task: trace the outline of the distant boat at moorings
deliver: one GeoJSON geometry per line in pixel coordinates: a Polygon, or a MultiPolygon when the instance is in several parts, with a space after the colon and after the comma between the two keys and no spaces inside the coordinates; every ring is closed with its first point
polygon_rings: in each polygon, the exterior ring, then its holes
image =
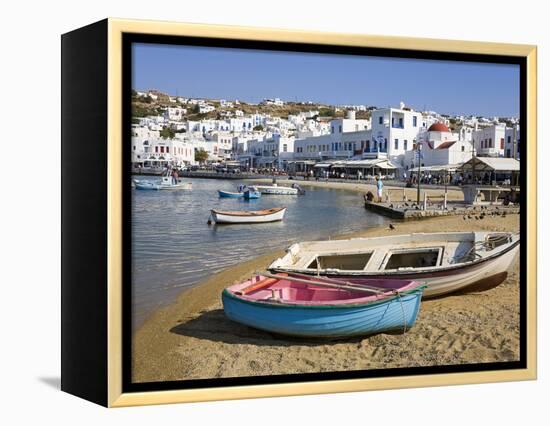
{"type": "Polygon", "coordinates": [[[255,188],[257,187],[248,187],[244,190],[243,194],[245,199],[257,199],[261,197],[261,192],[260,192],[255,188]]]}
{"type": "Polygon", "coordinates": [[[406,331],[412,327],[418,315],[424,284],[410,280],[360,280],[353,284],[348,282],[321,277],[261,274],[251,279],[224,289],[222,293],[222,300],[225,314],[230,319],[245,325],[273,333],[303,337],[326,337],[330,338],[365,335],[393,330],[406,331]]]}
{"type": "Polygon", "coordinates": [[[276,183],[272,185],[255,185],[255,187],[261,194],[266,195],[299,195],[299,189],[294,187],[280,186],[279,187],[276,183]]]}
{"type": "Polygon", "coordinates": [[[253,211],[224,211],[213,209],[211,211],[211,218],[213,222],[218,223],[234,224],[251,223],[262,223],[278,221],[282,221],[287,207],[278,207],[280,208],[275,208],[253,211]]]}
{"type": "Polygon", "coordinates": [[[173,183],[172,176],[163,176],[160,182],[157,181],[139,180],[134,179],[133,181],[136,189],[141,190],[169,190],[192,189],[192,182],[186,182],[178,181],[178,183],[173,183]]]}
{"type": "Polygon", "coordinates": [[[220,190],[218,190],[219,197],[222,198],[240,198],[244,197],[244,193],[242,192],[235,192],[220,190]]]}
{"type": "Polygon", "coordinates": [[[336,277],[345,277],[352,281],[357,278],[372,278],[411,279],[425,282],[427,286],[423,296],[438,296],[466,288],[483,280],[494,286],[499,284],[507,277],[507,272],[519,250],[520,237],[518,233],[504,232],[449,232],[447,233],[420,233],[370,238],[361,238],[342,240],[303,242],[288,247],[286,255],[272,262],[268,269],[272,271],[289,272],[336,277]]]}

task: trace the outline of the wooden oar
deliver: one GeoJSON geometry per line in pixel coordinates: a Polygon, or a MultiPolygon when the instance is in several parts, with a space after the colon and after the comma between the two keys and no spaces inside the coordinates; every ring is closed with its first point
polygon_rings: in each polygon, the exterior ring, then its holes
{"type": "Polygon", "coordinates": [[[283,279],[289,281],[302,283],[307,284],[340,289],[349,290],[379,294],[383,294],[388,292],[388,290],[383,291],[378,289],[361,287],[355,286],[350,283],[350,285],[328,283],[328,282],[317,281],[310,279],[304,279],[288,276],[284,277],[267,273],[268,272],[262,272],[261,275],[270,278],[283,279]]]}
{"type": "Polygon", "coordinates": [[[371,286],[366,284],[360,284],[354,283],[347,281],[339,280],[322,276],[315,276],[293,272],[288,272],[289,275],[298,277],[302,278],[306,278],[318,280],[336,284],[351,286],[360,286],[360,288],[364,288],[372,290],[373,292],[384,293],[391,292],[395,289],[387,289],[380,287],[371,286]]]}
{"type": "MultiPolygon", "coordinates": [[[[277,279],[273,278],[265,278],[261,280],[246,287],[240,291],[235,293],[239,293],[245,295],[254,291],[268,286],[277,282],[277,279]]],[[[282,274],[276,278],[281,279],[282,279],[286,278],[286,274],[282,274]]]]}

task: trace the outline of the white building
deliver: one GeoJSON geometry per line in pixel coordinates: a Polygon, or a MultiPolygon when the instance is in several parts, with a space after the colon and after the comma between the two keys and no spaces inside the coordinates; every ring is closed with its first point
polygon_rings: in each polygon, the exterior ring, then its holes
{"type": "Polygon", "coordinates": [[[183,120],[185,115],[186,115],[187,111],[185,108],[175,107],[168,107],[164,112],[164,118],[170,121],[179,121],[183,120]]]}
{"type": "Polygon", "coordinates": [[[362,156],[367,146],[369,146],[372,133],[369,120],[355,120],[353,112],[349,112],[348,118],[331,120],[328,125],[330,133],[296,140],[294,146],[294,159],[298,161],[308,161],[306,160],[321,161],[331,159],[348,159],[358,155],[362,156]]]}
{"type": "Polygon", "coordinates": [[[199,104],[199,113],[204,114],[204,113],[208,113],[214,111],[216,108],[214,106],[207,104],[199,104]]]}
{"type": "Polygon", "coordinates": [[[412,150],[420,134],[426,131],[425,124],[422,113],[406,108],[402,102],[399,108],[390,108],[374,110],[371,114],[371,120],[372,136],[365,148],[365,152],[379,152],[386,153],[388,158],[398,165],[405,166],[404,161],[404,156],[406,152],[412,150]]]}
{"type": "Polygon", "coordinates": [[[519,125],[515,124],[513,128],[506,128],[505,133],[505,145],[504,156],[508,158],[514,158],[520,160],[520,132],[519,125]]]}
{"type": "Polygon", "coordinates": [[[294,137],[285,137],[278,134],[274,134],[260,139],[255,139],[246,141],[246,151],[242,154],[238,156],[238,160],[247,168],[272,168],[285,169],[288,162],[292,160],[294,156],[294,137]]]}
{"type": "Polygon", "coordinates": [[[262,103],[265,105],[282,106],[284,106],[284,101],[278,98],[270,99],[272,98],[265,98],[262,103]]]}
{"type": "Polygon", "coordinates": [[[505,124],[496,124],[477,130],[473,132],[473,138],[476,150],[478,155],[482,156],[503,157],[505,153],[506,128],[505,124]]]}
{"type": "Polygon", "coordinates": [[[132,164],[144,167],[163,167],[167,166],[180,167],[194,163],[194,149],[192,145],[184,141],[176,139],[164,139],[160,138],[154,139],[139,137],[132,137],[132,164]]]}

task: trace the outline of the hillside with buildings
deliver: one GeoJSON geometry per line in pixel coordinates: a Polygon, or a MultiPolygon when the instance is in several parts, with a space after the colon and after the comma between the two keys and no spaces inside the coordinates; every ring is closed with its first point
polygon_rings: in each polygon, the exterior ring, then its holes
{"type": "Polygon", "coordinates": [[[520,150],[519,119],[512,117],[452,116],[439,114],[435,111],[418,111],[403,103],[394,107],[379,108],[365,105],[329,105],[303,101],[286,102],[278,98],[266,99],[256,104],[235,100],[190,98],[165,94],[151,89],[147,92],[132,91],[132,160],[134,167],[142,171],[171,167],[182,168],[202,162],[238,164],[241,169],[273,169],[322,175],[338,172],[338,168],[371,174],[406,173],[415,167],[451,169],[468,161],[474,156],[518,158],[520,150]]]}

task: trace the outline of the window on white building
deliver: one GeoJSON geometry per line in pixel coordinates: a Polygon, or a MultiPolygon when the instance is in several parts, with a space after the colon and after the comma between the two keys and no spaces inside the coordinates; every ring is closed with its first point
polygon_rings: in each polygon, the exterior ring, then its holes
{"type": "Polygon", "coordinates": [[[287,144],[283,144],[283,152],[287,152],[287,144]]]}
{"type": "Polygon", "coordinates": [[[383,124],[383,118],[381,115],[379,118],[379,124],[383,124]]]}
{"type": "Polygon", "coordinates": [[[404,144],[403,149],[406,150],[407,150],[408,146],[408,141],[406,140],[404,140],[404,144]]]}
{"type": "Polygon", "coordinates": [[[396,139],[394,141],[394,149],[397,150],[399,149],[399,141],[400,140],[396,139]]]}

